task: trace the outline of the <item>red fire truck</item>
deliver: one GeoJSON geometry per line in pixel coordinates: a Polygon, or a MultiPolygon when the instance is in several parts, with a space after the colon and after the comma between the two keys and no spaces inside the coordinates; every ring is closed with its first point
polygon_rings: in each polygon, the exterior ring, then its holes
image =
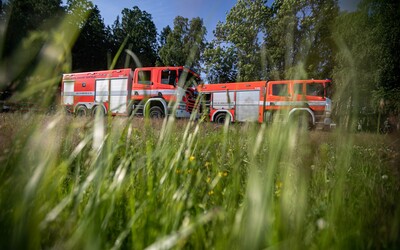
{"type": "Polygon", "coordinates": [[[230,122],[243,121],[248,121],[271,122],[274,120],[286,121],[300,117],[305,118],[306,125],[310,128],[315,127],[329,128],[335,126],[332,121],[330,115],[331,115],[332,103],[330,98],[331,80],[315,80],[301,80],[263,81],[249,82],[227,83],[200,85],[197,88],[205,108],[209,114],[210,120],[219,123],[223,123],[228,118],[230,122]]]}
{"type": "Polygon", "coordinates": [[[200,80],[199,75],[186,67],[179,66],[177,67],[151,67],[131,69],[120,69],[78,73],[64,74],[61,87],[62,103],[67,109],[71,113],[82,116],[93,115],[98,112],[103,115],[110,112],[113,115],[122,115],[127,116],[132,114],[139,115],[147,114],[151,117],[162,117],[173,114],[177,117],[189,117],[195,104],[195,89],[200,80]]]}

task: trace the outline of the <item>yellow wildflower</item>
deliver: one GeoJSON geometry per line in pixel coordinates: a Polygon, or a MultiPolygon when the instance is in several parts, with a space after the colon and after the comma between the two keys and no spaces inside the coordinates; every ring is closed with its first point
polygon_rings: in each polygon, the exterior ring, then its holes
{"type": "Polygon", "coordinates": [[[228,172],[224,171],[220,171],[218,174],[219,177],[224,177],[228,176],[228,172]]]}
{"type": "Polygon", "coordinates": [[[279,181],[278,180],[275,184],[275,195],[278,197],[280,197],[281,193],[281,189],[283,185],[283,182],[279,181]]]}

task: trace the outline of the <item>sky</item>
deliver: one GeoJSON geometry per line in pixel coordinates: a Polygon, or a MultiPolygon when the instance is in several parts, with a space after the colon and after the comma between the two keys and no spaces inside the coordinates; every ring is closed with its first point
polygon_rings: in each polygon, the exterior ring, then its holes
{"type": "MultiPolygon", "coordinates": [[[[207,31],[206,40],[211,41],[213,37],[213,31],[215,28],[218,21],[224,22],[226,15],[235,4],[237,0],[92,0],[93,3],[98,6],[98,7],[106,25],[112,25],[118,16],[121,16],[122,9],[126,8],[130,9],[137,5],[142,11],[146,11],[151,15],[159,33],[162,29],[168,25],[173,29],[173,21],[175,17],[179,15],[190,19],[196,17],[202,18],[207,31]]],[[[356,9],[359,0],[339,0],[339,4],[342,10],[353,11],[356,9]]],[[[272,3],[274,0],[269,0],[268,3],[272,3]]]]}

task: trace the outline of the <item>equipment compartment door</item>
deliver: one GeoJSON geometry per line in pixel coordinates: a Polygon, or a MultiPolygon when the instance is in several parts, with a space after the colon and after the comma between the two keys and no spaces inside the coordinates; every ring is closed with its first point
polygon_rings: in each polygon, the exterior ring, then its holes
{"type": "Polygon", "coordinates": [[[215,109],[222,109],[226,110],[231,109],[233,108],[235,104],[234,97],[234,92],[216,92],[218,93],[213,93],[213,98],[212,102],[214,110],[215,109]]]}
{"type": "Polygon", "coordinates": [[[236,120],[239,121],[257,121],[258,119],[259,112],[260,94],[259,90],[255,91],[240,91],[236,92],[236,120]]]}
{"type": "Polygon", "coordinates": [[[119,114],[128,112],[127,111],[127,107],[128,85],[128,79],[112,79],[111,82],[111,86],[110,105],[110,109],[112,113],[119,113],[119,114]]]}
{"type": "Polygon", "coordinates": [[[74,101],[74,81],[64,81],[63,92],[63,103],[66,105],[73,105],[74,101]]]}
{"type": "Polygon", "coordinates": [[[96,86],[95,101],[100,103],[108,101],[109,91],[108,85],[110,81],[110,79],[105,79],[101,80],[96,80],[96,86]]]}

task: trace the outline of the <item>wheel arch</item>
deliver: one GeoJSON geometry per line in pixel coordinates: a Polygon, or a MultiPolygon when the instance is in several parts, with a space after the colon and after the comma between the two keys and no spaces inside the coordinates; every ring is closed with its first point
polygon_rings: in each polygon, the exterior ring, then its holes
{"type": "Polygon", "coordinates": [[[291,110],[290,111],[288,115],[288,121],[289,121],[291,117],[295,114],[299,113],[300,112],[306,112],[311,116],[312,120],[312,125],[315,125],[316,120],[315,117],[314,112],[309,108],[295,108],[291,110]]]}
{"type": "Polygon", "coordinates": [[[99,107],[101,107],[103,111],[104,114],[107,114],[107,110],[104,104],[102,103],[96,103],[91,107],[92,113],[92,115],[95,115],[95,113],[94,113],[96,108],[99,107]]]}
{"type": "Polygon", "coordinates": [[[80,102],[76,103],[74,106],[73,104],[74,111],[80,107],[84,107],[89,110],[90,109],[94,106],[92,105],[87,104],[89,103],[83,102],[80,102]]]}
{"type": "Polygon", "coordinates": [[[159,106],[164,112],[165,116],[169,115],[168,114],[168,106],[166,101],[162,98],[152,98],[148,100],[147,101],[144,106],[144,109],[145,111],[149,109],[154,106],[159,106]]]}

